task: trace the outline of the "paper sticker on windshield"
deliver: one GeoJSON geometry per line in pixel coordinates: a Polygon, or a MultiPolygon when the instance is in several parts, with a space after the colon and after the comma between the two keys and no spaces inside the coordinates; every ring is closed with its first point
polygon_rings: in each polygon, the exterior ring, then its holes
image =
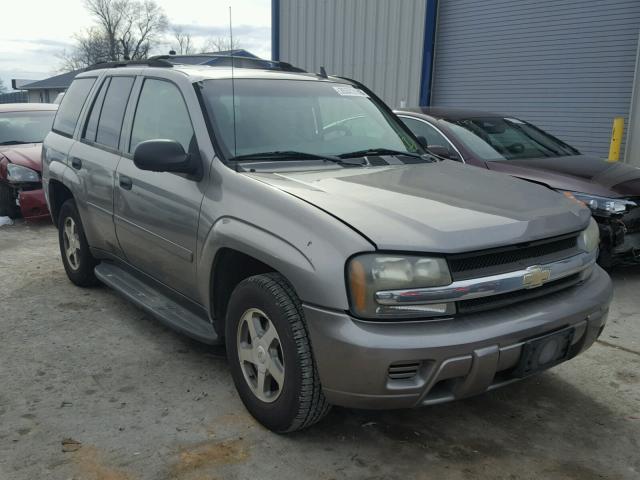
{"type": "Polygon", "coordinates": [[[342,85],[338,86],[333,86],[337,93],[342,96],[349,96],[364,97],[368,98],[369,96],[365,92],[350,85],[342,85]]]}
{"type": "Polygon", "coordinates": [[[526,123],[522,121],[514,118],[507,118],[503,119],[505,120],[512,123],[519,124],[524,124],[526,123]]]}

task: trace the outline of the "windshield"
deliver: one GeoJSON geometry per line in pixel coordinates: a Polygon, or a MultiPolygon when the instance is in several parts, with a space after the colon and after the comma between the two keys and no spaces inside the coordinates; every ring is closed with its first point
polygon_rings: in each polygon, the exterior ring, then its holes
{"type": "Polygon", "coordinates": [[[300,152],[313,155],[335,156],[370,150],[391,150],[410,153],[424,153],[421,148],[393,115],[385,111],[364,92],[350,85],[328,82],[297,80],[236,79],[233,86],[230,80],[208,80],[200,84],[207,111],[213,125],[216,140],[226,158],[238,157],[270,152],[300,152]],[[235,130],[234,125],[234,104],[235,108],[235,130]]]}
{"type": "Polygon", "coordinates": [[[478,157],[483,160],[507,160],[578,155],[579,151],[545,132],[530,124],[514,118],[489,117],[471,118],[453,121],[441,120],[458,138],[462,143],[478,157]]]}
{"type": "Polygon", "coordinates": [[[24,112],[14,112],[0,113],[0,145],[6,145],[30,143],[41,143],[46,135],[50,131],[53,121],[55,111],[26,111],[24,112]]]}

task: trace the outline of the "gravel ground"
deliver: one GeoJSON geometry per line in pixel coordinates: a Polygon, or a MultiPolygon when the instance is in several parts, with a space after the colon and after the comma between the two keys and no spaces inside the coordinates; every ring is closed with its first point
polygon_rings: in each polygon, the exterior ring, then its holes
{"type": "Polygon", "coordinates": [[[57,245],[57,231],[50,225],[17,224],[0,228],[0,480],[69,479],[86,480],[239,479],[460,479],[493,478],[639,479],[640,471],[640,269],[615,271],[613,275],[616,291],[609,323],[598,343],[581,356],[546,373],[494,392],[456,403],[405,411],[371,412],[335,408],[324,421],[310,430],[287,436],[274,435],[253,421],[237,398],[222,350],[203,346],[164,327],[105,287],[83,290],[72,286],[64,274],[57,245]]]}

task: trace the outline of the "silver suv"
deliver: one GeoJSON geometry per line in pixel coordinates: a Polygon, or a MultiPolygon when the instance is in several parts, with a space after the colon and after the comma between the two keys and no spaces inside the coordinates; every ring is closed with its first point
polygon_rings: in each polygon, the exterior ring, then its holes
{"type": "Polygon", "coordinates": [[[182,65],[154,58],[148,62],[105,65],[78,75],[65,95],[43,149],[45,193],[58,231],[63,263],[70,280],[80,287],[102,282],[174,328],[206,343],[225,343],[233,380],[246,407],[264,426],[285,433],[306,427],[324,417],[331,404],[361,408],[396,408],[429,405],[474,395],[509,383],[572,358],[592,344],[604,328],[612,292],[610,278],[596,265],[598,230],[587,208],[546,188],[500,174],[435,159],[373,93],[355,81],[300,72],[285,65],[262,69],[182,65]]]}

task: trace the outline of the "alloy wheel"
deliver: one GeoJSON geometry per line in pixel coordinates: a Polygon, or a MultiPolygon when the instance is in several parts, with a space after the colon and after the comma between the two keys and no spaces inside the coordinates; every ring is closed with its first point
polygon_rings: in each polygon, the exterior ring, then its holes
{"type": "Polygon", "coordinates": [[[282,391],[285,377],[284,360],[281,342],[275,327],[273,323],[264,312],[258,309],[252,308],[245,311],[241,318],[237,331],[237,348],[239,360],[244,378],[254,395],[263,402],[271,403],[277,399],[282,391]]]}
{"type": "Polygon", "coordinates": [[[77,226],[73,218],[67,217],[64,222],[63,235],[64,250],[67,262],[73,270],[78,270],[80,266],[80,256],[81,244],[77,226]]]}

